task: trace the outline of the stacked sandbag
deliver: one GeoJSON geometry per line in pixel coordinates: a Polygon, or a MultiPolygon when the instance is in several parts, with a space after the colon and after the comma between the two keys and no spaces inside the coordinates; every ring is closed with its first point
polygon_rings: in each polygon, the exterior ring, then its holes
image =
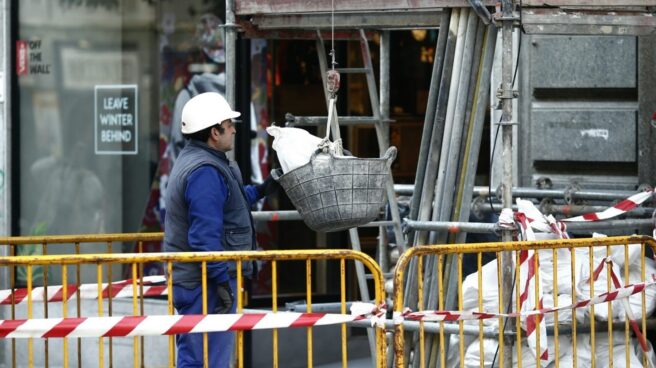
{"type": "MultiPolygon", "coordinates": [[[[483,338],[483,367],[499,367],[502,352],[497,350],[499,346],[497,338],[483,338]]],[[[469,368],[475,368],[480,367],[481,347],[481,341],[477,337],[466,346],[464,358],[464,367],[469,368]]],[[[521,367],[526,368],[537,367],[537,362],[535,357],[531,352],[525,338],[522,339],[521,356],[521,367]]],[[[571,340],[569,336],[559,336],[559,361],[571,354],[571,340]]],[[[555,363],[555,347],[553,339],[549,339],[548,345],[549,355],[547,362],[548,366],[555,363]]],[[[512,357],[513,361],[512,366],[518,366],[517,347],[513,345],[512,350],[512,357]]]]}
{"type": "MultiPolygon", "coordinates": [[[[624,331],[613,332],[613,339],[612,344],[613,354],[612,365],[610,359],[610,346],[607,332],[599,332],[595,334],[595,350],[594,354],[595,366],[601,368],[611,367],[620,368],[638,367],[643,365],[643,353],[636,338],[630,338],[628,351],[629,359],[629,365],[626,364],[626,353],[625,336],[624,331]]],[[[592,357],[591,334],[577,334],[576,367],[592,367],[592,357]]],[[[573,367],[574,355],[572,347],[559,359],[559,367],[568,368],[573,367]]],[[[652,348],[648,358],[653,364],[656,364],[656,358],[653,353],[652,348]]]]}
{"type": "MultiPolygon", "coordinates": [[[[573,249],[575,261],[573,268],[570,249],[557,249],[557,269],[554,273],[554,250],[538,250],[540,266],[539,278],[544,309],[554,307],[554,277],[556,281],[558,306],[565,306],[616,289],[612,279],[609,286],[609,274],[608,267],[612,266],[613,271],[620,280],[621,285],[640,283],[656,274],[656,262],[649,258],[644,258],[644,274],[641,263],[641,244],[629,244],[625,255],[625,246],[595,247],[592,251],[592,270],[590,266],[590,248],[573,249]],[[592,295],[590,278],[596,269],[609,256],[613,263],[605,263],[593,285],[594,289],[592,295]],[[572,268],[575,273],[575,284],[572,290],[572,268]],[[625,264],[628,271],[629,279],[625,280],[625,264]],[[575,301],[572,300],[572,291],[576,293],[575,301]]],[[[482,267],[482,310],[486,312],[499,312],[497,260],[493,260],[482,267]]],[[[479,310],[478,291],[478,272],[474,272],[466,277],[462,285],[463,311],[479,310]]],[[[612,301],[612,314],[609,319],[607,303],[595,305],[594,311],[595,321],[623,321],[628,318],[623,300],[612,301]]],[[[479,367],[480,343],[478,336],[465,336],[465,367],[479,367]]],[[[608,366],[610,344],[607,332],[596,333],[596,358],[597,366],[608,366]]],[[[579,367],[590,366],[590,334],[577,334],[577,361],[579,367]]],[[[590,323],[591,307],[563,311],[558,312],[558,323],[568,325],[572,323],[572,312],[576,313],[576,318],[579,323],[590,323]]],[[[626,364],[624,331],[617,331],[613,338],[613,359],[616,367],[626,364]]],[[[564,336],[560,333],[559,356],[560,367],[572,366],[573,353],[570,336],[564,336]]],[[[459,366],[459,335],[450,335],[447,366],[459,366]]],[[[497,345],[499,339],[484,339],[484,367],[491,367],[497,345]]],[[[638,293],[627,298],[633,317],[637,320],[642,319],[642,294],[638,293]]],[[[646,315],[650,316],[656,308],[656,287],[648,287],[644,290],[646,315]]],[[[534,352],[526,344],[526,335],[522,340],[522,367],[535,367],[536,361],[534,352]]],[[[630,365],[642,365],[642,353],[636,338],[632,337],[630,343],[630,365]]],[[[553,365],[555,349],[552,335],[548,338],[549,358],[544,364],[553,365]]],[[[555,322],[555,314],[547,313],[542,321],[547,327],[553,326],[555,322]]],[[[485,326],[498,326],[499,322],[497,318],[482,320],[485,326]]],[[[511,310],[516,311],[516,284],[511,302],[511,310]]],[[[479,327],[479,321],[464,321],[464,324],[479,327]]],[[[526,318],[522,322],[522,330],[526,331],[526,318]]],[[[514,319],[512,329],[516,329],[514,319]]],[[[512,353],[516,355],[516,346],[512,353]]],[[[514,364],[518,360],[514,355],[514,364]]],[[[604,236],[596,233],[597,237],[604,236]]]]}

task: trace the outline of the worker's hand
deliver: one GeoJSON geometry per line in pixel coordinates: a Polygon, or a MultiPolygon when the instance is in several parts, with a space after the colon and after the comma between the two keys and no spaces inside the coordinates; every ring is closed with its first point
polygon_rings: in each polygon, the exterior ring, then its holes
{"type": "Polygon", "coordinates": [[[234,295],[229,283],[225,282],[218,285],[217,290],[218,302],[216,307],[214,311],[215,314],[224,314],[231,313],[234,302],[234,295]]]}
{"type": "Polygon", "coordinates": [[[280,184],[271,176],[268,176],[264,181],[263,183],[256,186],[257,190],[261,197],[262,196],[266,196],[270,195],[274,193],[280,188],[280,184]]]}

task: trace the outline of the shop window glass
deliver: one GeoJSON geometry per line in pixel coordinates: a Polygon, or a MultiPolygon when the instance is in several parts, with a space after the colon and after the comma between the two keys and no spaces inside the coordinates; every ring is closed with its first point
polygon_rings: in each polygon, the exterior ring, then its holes
{"type": "MultiPolygon", "coordinates": [[[[20,180],[19,235],[71,234],[133,232],[139,230],[158,157],[158,92],[156,9],[154,2],[136,0],[116,1],[71,1],[28,0],[18,2],[18,30],[16,44],[16,69],[18,84],[18,120],[14,125],[20,130],[18,140],[20,180]]],[[[39,253],[41,246],[21,248],[24,253],[39,253]]],[[[71,253],[71,247],[66,247],[52,253],[71,253]]],[[[100,244],[95,251],[104,251],[100,244]]]]}

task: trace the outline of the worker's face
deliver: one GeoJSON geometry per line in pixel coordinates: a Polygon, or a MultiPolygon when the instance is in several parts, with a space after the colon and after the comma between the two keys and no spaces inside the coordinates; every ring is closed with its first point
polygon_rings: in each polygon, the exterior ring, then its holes
{"type": "Polygon", "coordinates": [[[217,129],[213,129],[215,134],[214,136],[216,139],[216,149],[223,152],[228,152],[234,148],[234,137],[236,133],[236,129],[234,123],[230,120],[226,120],[221,123],[221,126],[225,132],[221,133],[217,129]]]}

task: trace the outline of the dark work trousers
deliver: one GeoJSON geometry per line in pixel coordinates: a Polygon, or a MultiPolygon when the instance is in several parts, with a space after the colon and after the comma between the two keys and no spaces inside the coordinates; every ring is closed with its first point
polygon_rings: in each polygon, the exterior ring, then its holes
{"type": "MultiPolygon", "coordinates": [[[[177,356],[177,367],[181,368],[192,367],[203,367],[203,333],[191,333],[189,334],[181,334],[176,336],[177,356]]],[[[234,349],[234,332],[229,331],[227,332],[216,332],[208,333],[208,362],[210,368],[230,368],[231,355],[234,349]]],[[[202,314],[202,291],[200,286],[193,289],[189,289],[179,286],[173,286],[173,302],[178,314],[188,315],[193,314],[202,314]]],[[[208,314],[211,314],[218,307],[217,285],[209,280],[207,281],[207,306],[208,314]]],[[[235,301],[233,304],[231,313],[235,313],[236,307],[236,279],[230,278],[230,285],[235,296],[235,301]]]]}

